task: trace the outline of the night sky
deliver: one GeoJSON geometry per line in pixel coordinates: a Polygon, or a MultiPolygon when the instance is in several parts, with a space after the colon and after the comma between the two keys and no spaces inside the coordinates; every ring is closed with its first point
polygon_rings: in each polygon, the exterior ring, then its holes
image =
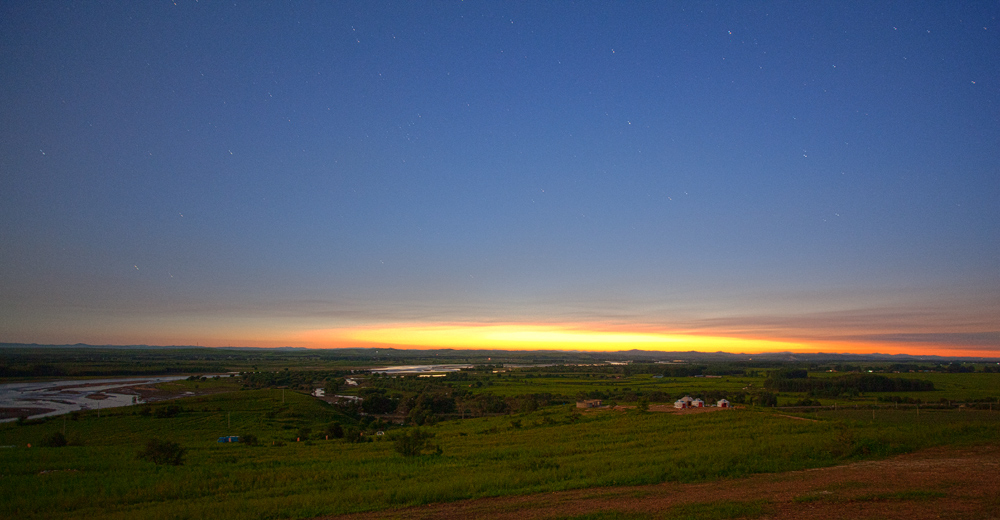
{"type": "Polygon", "coordinates": [[[1000,356],[1000,5],[996,2],[443,2],[5,2],[0,9],[0,342],[244,346],[373,347],[840,352],[1000,356]]]}

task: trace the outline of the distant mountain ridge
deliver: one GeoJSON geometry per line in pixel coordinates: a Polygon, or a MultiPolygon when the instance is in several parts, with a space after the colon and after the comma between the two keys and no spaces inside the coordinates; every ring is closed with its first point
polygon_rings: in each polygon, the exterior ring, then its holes
{"type": "Polygon", "coordinates": [[[832,353],[800,353],[784,352],[762,353],[738,353],[686,351],[682,352],[666,351],[627,350],[617,351],[541,350],[434,349],[401,349],[380,347],[366,348],[311,348],[286,346],[270,348],[248,347],[208,347],[189,345],[93,345],[81,343],[64,345],[27,343],[0,343],[0,349],[38,348],[43,349],[108,349],[123,350],[190,349],[269,351],[307,353],[335,353],[340,356],[394,358],[433,356],[445,359],[453,357],[485,356],[502,358],[524,354],[571,355],[599,360],[616,361],[704,362],[747,361],[751,360],[792,362],[869,361],[913,362],[917,361],[932,362],[1000,362],[1000,358],[957,356],[952,357],[931,355],[889,354],[876,353],[866,354],[832,353]]]}

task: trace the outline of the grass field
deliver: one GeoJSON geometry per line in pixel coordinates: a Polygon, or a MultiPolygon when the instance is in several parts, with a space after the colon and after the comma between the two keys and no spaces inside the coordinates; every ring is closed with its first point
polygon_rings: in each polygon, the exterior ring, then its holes
{"type": "MultiPolygon", "coordinates": [[[[718,378],[670,377],[653,378],[649,373],[617,378],[603,374],[593,374],[586,376],[575,374],[547,374],[539,376],[528,371],[512,371],[490,381],[490,386],[478,390],[504,396],[516,396],[541,393],[548,393],[572,397],[581,392],[599,391],[608,392],[647,392],[659,391],[674,395],[688,394],[694,397],[709,392],[734,392],[759,390],[764,388],[765,377],[725,376],[718,378]]],[[[1000,373],[895,373],[881,374],[887,377],[926,380],[934,384],[935,390],[928,392],[874,392],[852,397],[816,397],[824,405],[852,406],[862,404],[881,404],[877,398],[894,396],[920,400],[925,403],[958,402],[985,400],[993,402],[996,409],[1000,409],[1000,373]]],[[[778,393],[778,406],[787,406],[808,396],[802,393],[778,393]]],[[[843,373],[809,372],[809,378],[830,378],[843,376],[843,373]]]]}
{"type": "MultiPolygon", "coordinates": [[[[393,431],[373,442],[350,443],[342,440],[320,440],[316,434],[332,421],[348,426],[358,423],[325,403],[302,393],[278,390],[253,390],[214,394],[157,404],[150,415],[140,415],[138,407],[80,414],[77,420],[60,417],[37,424],[0,424],[0,445],[16,447],[0,450],[0,518],[297,518],[390,508],[479,497],[524,494],[601,486],[702,481],[833,465],[844,461],[885,456],[943,444],[996,443],[1000,434],[1000,411],[881,409],[852,409],[824,410],[797,418],[769,409],[741,409],[685,415],[600,410],[579,414],[573,405],[548,406],[531,413],[445,421],[423,428],[440,451],[407,458],[394,451],[393,431]],[[161,466],[135,458],[145,441],[152,437],[177,442],[188,449],[184,466],[161,466]],[[250,433],[261,439],[258,446],[216,443],[218,436],[250,433]],[[41,449],[40,440],[62,430],[74,445],[41,449]],[[157,417],[155,409],[173,405],[183,410],[171,417],[157,417]],[[312,430],[312,441],[294,442],[304,427],[312,430]]],[[[612,380],[580,377],[516,377],[507,373],[482,390],[504,395],[544,392],[569,394],[592,388],[655,389],[671,393],[740,388],[761,378],[653,378],[644,375],[612,380]]],[[[996,374],[940,374],[938,384],[942,395],[996,392],[996,374]]],[[[182,385],[228,384],[184,381],[182,385]]]]}

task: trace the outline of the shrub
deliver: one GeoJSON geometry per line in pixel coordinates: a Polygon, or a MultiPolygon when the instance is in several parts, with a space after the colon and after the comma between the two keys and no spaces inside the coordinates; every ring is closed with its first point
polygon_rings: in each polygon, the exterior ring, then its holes
{"type": "Polygon", "coordinates": [[[181,446],[177,443],[154,438],[147,441],[145,448],[136,455],[138,459],[148,461],[158,465],[170,464],[173,465],[182,465],[186,449],[181,446]]]}
{"type": "Polygon", "coordinates": [[[60,432],[56,432],[51,435],[45,438],[40,444],[41,446],[46,447],[62,447],[67,445],[67,440],[65,436],[60,432]]]}
{"type": "Polygon", "coordinates": [[[351,443],[365,442],[364,432],[358,428],[354,427],[348,427],[344,432],[344,440],[351,443]]]}
{"type": "Polygon", "coordinates": [[[254,446],[258,444],[258,438],[253,434],[246,433],[239,436],[239,441],[244,444],[254,446]]]}
{"type": "MultiPolygon", "coordinates": [[[[394,449],[403,456],[410,457],[420,455],[424,449],[429,446],[429,439],[433,438],[433,434],[414,429],[409,432],[405,432],[397,436],[394,443],[394,449]]],[[[440,452],[440,447],[436,447],[439,454],[440,452]]]]}
{"type": "Polygon", "coordinates": [[[344,431],[342,427],[339,423],[335,422],[330,422],[327,426],[325,430],[326,435],[335,438],[344,438],[344,431]]]}
{"type": "Polygon", "coordinates": [[[164,407],[160,407],[155,410],[154,416],[158,418],[170,418],[175,416],[181,412],[182,410],[180,406],[174,404],[164,407]]]}

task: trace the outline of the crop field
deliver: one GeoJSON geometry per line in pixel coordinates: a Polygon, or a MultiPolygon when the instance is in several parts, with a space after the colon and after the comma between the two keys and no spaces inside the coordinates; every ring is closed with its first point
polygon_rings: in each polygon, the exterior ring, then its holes
{"type": "MultiPolygon", "coordinates": [[[[339,369],[289,370],[284,359],[276,366],[231,377],[197,377],[160,384],[150,395],[156,398],[200,394],[142,405],[0,424],[0,518],[204,518],[237,519],[304,518],[346,514],[378,514],[414,506],[660,484],[694,485],[892,457],[936,447],[996,446],[1000,436],[1000,372],[840,373],[802,369],[669,366],[481,366],[440,377],[390,377],[339,369]],[[738,407],[675,413],[671,403],[684,394],[704,398],[708,405],[725,396],[738,407]],[[362,399],[321,399],[309,395],[314,387],[362,399]],[[604,408],[577,409],[577,399],[603,399],[604,408]],[[218,443],[222,436],[240,436],[240,443],[218,443]],[[866,385],[907,391],[861,391],[866,385]],[[784,391],[781,385],[812,390],[784,391]]],[[[753,497],[717,506],[685,505],[662,518],[752,518],[774,508],[753,497]]],[[[660,518],[643,513],[603,516],[598,510],[572,518],[660,518]]]]}
{"type": "Polygon", "coordinates": [[[693,395],[706,391],[736,391],[755,383],[760,387],[763,378],[727,377],[713,379],[684,377],[678,378],[654,378],[648,375],[638,375],[620,379],[595,377],[579,377],[574,374],[563,376],[552,375],[533,377],[518,377],[517,372],[506,377],[492,381],[488,391],[497,395],[512,396],[539,393],[548,393],[574,396],[581,392],[604,391],[664,391],[670,393],[688,393],[693,395]]]}
{"type": "MultiPolygon", "coordinates": [[[[645,374],[617,378],[603,374],[594,374],[589,377],[576,374],[551,374],[539,375],[516,372],[502,373],[490,380],[488,387],[473,390],[504,396],[516,396],[547,393],[568,396],[594,392],[625,394],[647,393],[656,391],[678,396],[683,395],[699,396],[708,393],[725,393],[765,389],[765,371],[761,377],[723,376],[716,378],[676,377],[655,377],[645,374]]],[[[1000,409],[1000,373],[969,373],[959,374],[937,373],[889,373],[882,376],[898,379],[909,378],[931,381],[936,389],[929,392],[868,392],[853,396],[815,397],[823,405],[853,406],[867,404],[885,405],[879,398],[897,397],[929,403],[980,401],[994,403],[993,408],[1000,409]]],[[[790,406],[808,396],[801,392],[778,392],[778,406],[790,406]]],[[[808,378],[830,379],[844,375],[809,371],[808,378]]]]}
{"type": "MultiPolygon", "coordinates": [[[[347,443],[340,441],[292,442],[279,426],[281,419],[270,422],[264,416],[244,421],[244,426],[267,432],[261,446],[215,443],[218,433],[227,433],[224,412],[190,412],[166,419],[139,419],[127,415],[85,418],[70,422],[70,431],[78,429],[87,440],[84,446],[9,450],[3,458],[3,516],[25,518],[73,518],[97,514],[106,518],[174,518],[178,517],[257,518],[300,517],[371,510],[487,496],[535,493],[587,487],[701,481],[825,466],[862,457],[885,456],[944,443],[997,441],[997,417],[968,417],[952,411],[949,420],[923,425],[903,420],[868,422],[859,417],[813,422],[775,415],[765,411],[733,410],[683,416],[673,414],[602,411],[575,417],[568,407],[555,407],[530,414],[447,422],[429,428],[442,452],[406,459],[393,451],[391,442],[347,443]],[[158,466],[134,459],[145,434],[177,439],[191,450],[184,466],[158,466]]],[[[61,426],[57,420],[43,425],[6,428],[2,442],[21,442],[61,426]]],[[[316,405],[300,395],[285,413],[307,415],[316,405]]],[[[252,416],[254,405],[239,398],[224,408],[252,416]]]]}

